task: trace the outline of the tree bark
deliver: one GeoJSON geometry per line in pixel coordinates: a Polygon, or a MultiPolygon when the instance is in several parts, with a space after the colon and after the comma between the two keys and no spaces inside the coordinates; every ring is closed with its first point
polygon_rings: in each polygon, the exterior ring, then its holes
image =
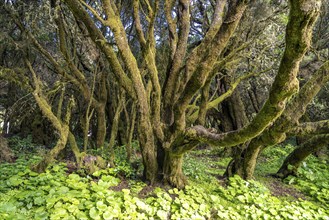
{"type": "Polygon", "coordinates": [[[289,176],[290,175],[296,176],[298,171],[298,169],[303,161],[310,155],[316,152],[323,147],[327,146],[329,143],[329,134],[324,134],[326,135],[319,135],[315,136],[304,143],[300,146],[296,148],[287,156],[282,165],[278,171],[275,176],[279,177],[280,178],[285,178],[289,176]]]}
{"type": "Polygon", "coordinates": [[[115,154],[114,149],[115,141],[118,132],[120,115],[122,111],[124,103],[124,99],[121,95],[121,98],[118,99],[118,104],[115,113],[112,123],[111,129],[110,138],[108,146],[108,150],[110,155],[109,160],[111,167],[115,167],[115,162],[114,164],[115,158],[115,154]]]}
{"type": "MultiPolygon", "coordinates": [[[[254,156],[235,158],[236,163],[232,162],[231,165],[236,166],[233,170],[246,170],[247,172],[241,175],[247,179],[252,177],[257,160],[247,161],[251,158],[257,158],[259,153],[265,148],[280,143],[286,139],[286,135],[290,133],[297,135],[304,135],[318,133],[326,133],[328,123],[327,121],[323,121],[312,123],[304,123],[298,126],[298,120],[304,115],[307,106],[319,91],[324,84],[329,80],[328,70],[329,66],[329,62],[325,62],[320,68],[307,82],[301,89],[297,95],[291,99],[282,115],[266,130],[259,136],[256,138],[252,139],[248,147],[244,150],[243,154],[254,156]]],[[[232,167],[228,167],[228,169],[232,169],[232,167]]]]}
{"type": "Polygon", "coordinates": [[[183,155],[175,155],[173,154],[169,151],[165,151],[164,165],[163,170],[163,178],[165,182],[177,188],[182,188],[186,185],[187,181],[187,179],[184,175],[182,170],[183,160],[183,155]]]}
{"type": "Polygon", "coordinates": [[[101,104],[96,108],[97,118],[97,129],[96,140],[96,144],[97,148],[102,149],[104,148],[104,146],[106,135],[106,120],[105,105],[101,104]]]}

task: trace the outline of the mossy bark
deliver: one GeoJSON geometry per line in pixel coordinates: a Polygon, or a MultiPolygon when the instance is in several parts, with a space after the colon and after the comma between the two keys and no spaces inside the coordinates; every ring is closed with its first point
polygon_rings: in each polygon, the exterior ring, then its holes
{"type": "Polygon", "coordinates": [[[114,167],[115,165],[114,161],[115,159],[114,149],[115,141],[118,132],[120,115],[122,111],[124,103],[122,102],[124,101],[122,97],[118,100],[118,105],[115,112],[114,118],[113,118],[111,130],[109,143],[108,148],[110,155],[109,160],[111,167],[114,167]]]}
{"type": "Polygon", "coordinates": [[[104,148],[104,146],[106,135],[106,120],[105,105],[102,104],[96,108],[97,118],[97,127],[96,142],[97,148],[102,149],[104,148]]]}
{"type": "Polygon", "coordinates": [[[298,169],[303,161],[310,155],[316,152],[323,147],[327,146],[329,143],[329,134],[324,134],[326,135],[318,135],[313,137],[301,145],[296,148],[287,156],[282,165],[276,174],[277,177],[284,178],[288,177],[290,175],[296,176],[298,171],[298,169]]]}
{"type": "Polygon", "coordinates": [[[153,134],[153,130],[151,125],[149,121],[139,118],[139,129],[138,127],[139,133],[139,144],[140,144],[144,168],[143,175],[145,180],[149,182],[151,185],[155,183],[157,181],[158,169],[157,157],[155,145],[155,142],[153,134]]]}
{"type": "Polygon", "coordinates": [[[56,145],[43,159],[43,160],[36,165],[32,167],[32,171],[33,170],[40,173],[45,171],[49,164],[53,162],[60,152],[65,148],[67,141],[69,133],[69,128],[67,125],[62,128],[61,133],[56,145]]]}
{"type": "Polygon", "coordinates": [[[77,164],[78,168],[80,168],[81,167],[82,159],[81,153],[78,146],[74,135],[70,132],[69,133],[68,140],[72,151],[75,157],[77,164]]]}
{"type": "MultiPolygon", "coordinates": [[[[299,87],[297,77],[300,63],[311,43],[312,29],[320,11],[320,7],[315,0],[313,1],[299,1],[295,0],[291,1],[290,8],[289,21],[286,28],[286,46],[284,54],[280,64],[279,70],[271,89],[268,99],[261,110],[256,116],[251,123],[239,130],[231,132],[220,134],[211,133],[201,126],[195,126],[186,131],[186,136],[218,147],[222,146],[223,147],[235,146],[255,138],[264,132],[266,128],[270,126],[281,116],[285,109],[287,101],[291,98],[293,94],[297,92],[299,87]]],[[[273,137],[278,140],[282,140],[285,134],[276,129],[274,129],[267,133],[265,139],[266,141],[273,137]]],[[[253,152],[259,152],[259,148],[263,145],[254,143],[252,148],[250,148],[250,152],[246,152],[245,155],[249,155],[253,152]]],[[[288,117],[284,117],[281,121],[288,121],[288,117]]],[[[251,161],[255,156],[248,156],[251,161]]],[[[248,158],[244,164],[248,164],[248,158]]],[[[259,142],[258,138],[256,142],[259,142]]]]}
{"type": "MultiPolygon", "coordinates": [[[[129,117],[131,120],[126,124],[129,124],[129,129],[127,129],[126,138],[126,143],[127,161],[130,162],[131,160],[131,159],[133,152],[133,148],[132,144],[133,136],[135,128],[136,116],[136,104],[134,104],[132,105],[131,114],[131,118],[129,117]]],[[[126,114],[127,119],[128,118],[128,114],[126,114]]],[[[128,113],[126,110],[125,113],[128,113]]]]}
{"type": "MultiPolygon", "coordinates": [[[[255,166],[256,160],[248,161],[249,158],[257,158],[259,152],[266,148],[282,142],[284,141],[287,135],[305,136],[315,134],[327,133],[329,121],[322,121],[310,123],[305,123],[298,125],[298,121],[304,114],[308,105],[320,90],[323,85],[329,80],[328,70],[329,66],[329,62],[325,62],[320,68],[307,82],[301,89],[298,94],[289,101],[285,110],[281,116],[267,129],[262,134],[256,138],[252,139],[248,147],[244,150],[244,154],[250,155],[254,154],[253,156],[247,157],[238,157],[234,159],[234,164],[232,161],[232,165],[237,166],[233,170],[250,170],[246,173],[239,174],[244,177],[250,178],[255,166]]],[[[233,168],[228,166],[228,170],[233,168]]]]}
{"type": "Polygon", "coordinates": [[[30,62],[25,58],[25,62],[31,73],[34,84],[35,89],[33,95],[36,101],[44,116],[48,119],[59,134],[59,139],[56,145],[43,159],[43,160],[36,165],[31,168],[38,172],[44,172],[47,167],[58,155],[65,147],[68,139],[69,133],[69,124],[71,117],[71,111],[75,104],[73,97],[69,100],[67,107],[66,113],[63,119],[56,116],[52,110],[51,106],[48,102],[46,98],[42,93],[41,87],[41,83],[36,74],[30,62]]]}
{"type": "Polygon", "coordinates": [[[242,152],[239,156],[235,156],[235,159],[232,160],[227,167],[224,176],[229,177],[236,175],[238,175],[242,178],[248,180],[246,179],[251,179],[253,176],[257,160],[257,157],[260,151],[260,147],[256,147],[251,150],[247,151],[242,151],[242,152]],[[240,159],[243,158],[242,160],[240,159]]]}
{"type": "Polygon", "coordinates": [[[82,152],[84,153],[81,153],[81,161],[82,166],[79,168],[83,168],[87,173],[88,174],[92,174],[97,171],[101,169],[105,169],[107,167],[107,163],[106,162],[103,158],[99,156],[95,156],[87,154],[88,153],[82,152]]]}
{"type": "Polygon", "coordinates": [[[209,97],[210,85],[211,81],[209,80],[205,83],[204,87],[201,90],[201,104],[200,104],[198,117],[196,123],[201,125],[205,126],[206,121],[207,109],[208,102],[209,97]]]}
{"type": "Polygon", "coordinates": [[[171,151],[166,151],[165,154],[164,162],[163,167],[163,177],[164,181],[174,187],[179,188],[183,188],[187,183],[187,178],[184,176],[182,168],[183,162],[183,155],[175,155],[170,152],[171,151]]]}

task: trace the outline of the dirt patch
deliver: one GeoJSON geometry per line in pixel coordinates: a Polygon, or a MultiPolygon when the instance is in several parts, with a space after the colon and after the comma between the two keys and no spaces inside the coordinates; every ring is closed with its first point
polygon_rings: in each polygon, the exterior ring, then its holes
{"type": "Polygon", "coordinates": [[[116,191],[117,191],[117,192],[122,190],[123,189],[128,189],[130,188],[129,184],[127,180],[123,179],[117,186],[114,186],[110,187],[111,190],[116,191]]]}
{"type": "Polygon", "coordinates": [[[268,181],[265,183],[266,185],[270,190],[272,195],[275,196],[279,197],[283,196],[286,197],[286,196],[291,197],[297,199],[301,198],[302,199],[306,199],[306,196],[301,192],[292,186],[290,186],[282,182],[281,180],[269,177],[268,176],[268,181]]]}
{"type": "Polygon", "coordinates": [[[167,192],[168,192],[168,190],[172,188],[168,185],[164,184],[160,182],[158,182],[153,185],[149,185],[145,186],[138,194],[138,197],[142,199],[148,197],[152,196],[156,196],[154,192],[153,192],[155,188],[160,188],[167,192]]]}
{"type": "Polygon", "coordinates": [[[148,197],[153,194],[153,190],[155,189],[155,186],[146,186],[138,193],[138,197],[142,199],[148,197]]]}

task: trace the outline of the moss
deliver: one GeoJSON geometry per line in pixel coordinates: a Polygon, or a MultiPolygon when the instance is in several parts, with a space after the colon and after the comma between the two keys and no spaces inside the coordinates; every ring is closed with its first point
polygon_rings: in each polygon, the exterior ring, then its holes
{"type": "Polygon", "coordinates": [[[183,161],[183,155],[174,155],[170,152],[169,151],[165,152],[165,157],[164,161],[163,168],[164,181],[174,187],[179,188],[179,189],[184,188],[187,183],[187,179],[183,173],[182,167],[183,161]]]}
{"type": "Polygon", "coordinates": [[[322,135],[317,135],[313,137],[304,143],[300,146],[296,148],[288,155],[280,168],[276,174],[278,177],[285,178],[290,175],[296,175],[299,167],[304,160],[313,153],[325,146],[327,146],[329,142],[329,134],[326,134],[322,135]]]}

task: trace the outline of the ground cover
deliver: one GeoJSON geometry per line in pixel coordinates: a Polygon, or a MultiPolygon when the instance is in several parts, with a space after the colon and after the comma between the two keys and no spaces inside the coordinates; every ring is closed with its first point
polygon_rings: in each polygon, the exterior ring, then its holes
{"type": "MultiPolygon", "coordinates": [[[[97,171],[92,175],[86,175],[81,171],[77,172],[66,162],[57,162],[48,168],[45,173],[39,174],[30,170],[28,166],[42,159],[35,153],[21,153],[15,163],[0,163],[0,219],[37,219],[179,219],[329,219],[329,187],[328,182],[329,176],[328,161],[312,156],[301,166],[299,177],[290,177],[283,181],[274,178],[267,174],[275,172],[286,155],[292,150],[293,146],[288,144],[265,150],[259,162],[254,180],[245,181],[236,175],[227,181],[221,177],[230,158],[219,158],[219,153],[206,148],[194,151],[186,156],[184,167],[185,174],[189,176],[189,184],[184,190],[180,190],[161,185],[150,187],[140,180],[141,171],[140,167],[133,167],[122,161],[121,149],[117,148],[117,162],[121,161],[116,168],[109,168],[97,171]]],[[[138,159],[135,163],[139,163],[138,159]]]]}

